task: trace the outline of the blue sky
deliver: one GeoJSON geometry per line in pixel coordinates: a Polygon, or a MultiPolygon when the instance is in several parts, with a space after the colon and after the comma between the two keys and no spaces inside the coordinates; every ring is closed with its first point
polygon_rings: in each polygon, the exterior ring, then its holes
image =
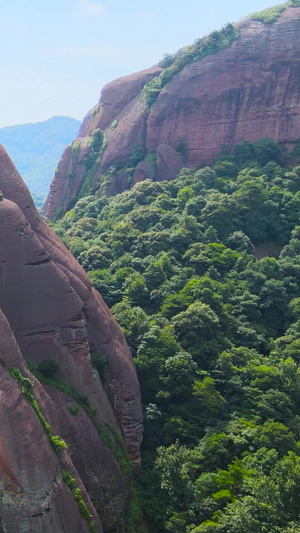
{"type": "Polygon", "coordinates": [[[90,108],[97,103],[101,89],[108,81],[155,64],[166,53],[172,52],[228,22],[234,22],[250,13],[272,6],[277,0],[198,0],[105,0],[101,2],[91,0],[1,0],[0,13],[1,26],[0,39],[1,52],[0,63],[0,100],[1,104],[0,127],[22,123],[44,120],[54,115],[66,115],[81,119],[90,108]]]}

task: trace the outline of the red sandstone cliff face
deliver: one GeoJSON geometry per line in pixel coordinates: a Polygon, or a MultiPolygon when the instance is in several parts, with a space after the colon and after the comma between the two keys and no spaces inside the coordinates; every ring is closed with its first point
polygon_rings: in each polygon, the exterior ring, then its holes
{"type": "Polygon", "coordinates": [[[80,394],[87,397],[90,405],[95,410],[98,423],[104,428],[109,424],[124,437],[129,457],[138,462],[142,431],[142,421],[139,386],[129,349],[117,325],[99,294],[93,291],[84,271],[47,225],[40,219],[27,189],[5,151],[0,149],[0,189],[5,197],[0,203],[0,392],[1,399],[0,422],[1,431],[0,450],[0,530],[17,533],[23,531],[58,533],[65,531],[82,533],[89,530],[88,523],[80,514],[78,505],[69,489],[62,479],[62,469],[67,470],[75,479],[95,523],[96,532],[118,532],[130,496],[129,481],[111,451],[102,440],[92,421],[80,406],[75,417],[67,408],[74,399],[52,387],[43,387],[30,373],[24,362],[24,358],[38,364],[48,357],[58,362],[60,376],[80,394]],[[43,415],[52,428],[53,434],[65,439],[71,452],[64,451],[55,452],[34,410],[21,392],[19,384],[8,373],[8,368],[17,368],[32,381],[34,394],[43,415]],[[109,376],[104,385],[90,363],[90,347],[109,358],[109,376]]]}
{"type": "MultiPolygon", "coordinates": [[[[103,89],[99,104],[88,114],[79,132],[78,141],[83,148],[73,169],[69,148],[63,155],[47,201],[48,217],[52,217],[59,206],[66,212],[80,188],[84,174],[83,165],[84,154],[88,151],[86,139],[96,127],[102,129],[107,136],[107,145],[99,165],[94,174],[94,181],[116,161],[126,161],[137,145],[144,147],[148,153],[157,153],[157,179],[171,179],[182,166],[196,167],[203,162],[210,163],[220,152],[222,144],[231,146],[244,140],[255,141],[263,137],[271,137],[291,148],[300,135],[300,7],[286,9],[276,23],[269,25],[248,18],[239,24],[240,38],[230,47],[187,66],[164,87],[148,114],[139,97],[143,85],[152,77],[156,76],[160,69],[155,68],[114,81],[103,89]],[[66,178],[72,166],[72,180],[66,178]],[[184,159],[178,149],[184,146],[184,159]]],[[[119,192],[132,185],[117,181],[111,192],[119,192]]],[[[139,171],[132,183],[139,181],[143,177],[139,171]]]]}

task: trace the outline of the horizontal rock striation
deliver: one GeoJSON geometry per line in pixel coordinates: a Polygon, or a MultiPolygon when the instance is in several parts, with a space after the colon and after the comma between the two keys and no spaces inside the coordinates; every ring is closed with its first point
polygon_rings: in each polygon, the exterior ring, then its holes
{"type": "Polygon", "coordinates": [[[122,435],[126,443],[128,455],[133,462],[139,461],[139,452],[142,436],[142,418],[139,386],[130,351],[119,328],[99,294],[93,290],[84,271],[47,225],[40,219],[27,189],[2,146],[0,152],[0,188],[4,197],[0,204],[0,383],[1,406],[0,419],[1,428],[0,451],[0,530],[10,532],[33,531],[60,532],[67,531],[80,533],[90,530],[88,522],[80,513],[79,506],[62,476],[63,469],[74,478],[95,524],[95,532],[122,532],[122,523],[130,495],[130,481],[120,460],[123,452],[116,435],[122,435]],[[59,364],[59,376],[84,400],[82,406],[68,393],[49,385],[43,386],[30,372],[23,359],[37,365],[46,359],[53,359],[59,364]],[[22,386],[8,373],[11,368],[19,369],[23,377],[28,377],[33,385],[32,391],[43,416],[50,425],[53,433],[66,441],[69,450],[55,451],[34,409],[22,391],[22,386]],[[109,360],[109,374],[104,383],[91,365],[90,354],[91,347],[96,354],[107,356],[109,360]],[[74,404],[76,413],[71,413],[69,407],[74,404]]]}
{"type": "MultiPolygon", "coordinates": [[[[126,162],[137,146],[144,147],[146,154],[157,154],[157,179],[171,179],[182,166],[198,167],[203,162],[210,163],[219,155],[221,145],[231,146],[246,139],[252,142],[264,137],[270,137],[291,148],[300,136],[300,42],[298,37],[300,30],[300,7],[287,7],[274,24],[267,24],[247,18],[237,25],[241,36],[229,47],[186,66],[166,84],[149,110],[143,104],[140,93],[146,82],[157,76],[162,69],[157,67],[112,82],[103,89],[99,104],[86,117],[80,129],[77,141],[80,146],[77,162],[73,165],[69,147],[65,152],[59,164],[46,205],[49,219],[70,209],[84,179],[84,159],[89,150],[87,140],[94,129],[100,128],[106,135],[106,148],[100,161],[93,171],[93,181],[116,162],[126,162]],[[66,178],[72,168],[72,179],[66,178]]],[[[143,178],[139,170],[133,180],[128,180],[127,185],[116,175],[114,187],[110,186],[110,193],[115,194],[143,178]]],[[[145,177],[150,177],[149,172],[144,172],[145,177]]]]}

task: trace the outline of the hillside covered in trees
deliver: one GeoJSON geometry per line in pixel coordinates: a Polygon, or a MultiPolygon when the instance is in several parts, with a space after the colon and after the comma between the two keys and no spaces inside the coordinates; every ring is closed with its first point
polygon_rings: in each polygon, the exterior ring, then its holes
{"type": "MultiPolygon", "coordinates": [[[[255,143],[244,142],[235,146],[229,154],[227,148],[211,167],[203,166],[195,171],[184,167],[175,180],[156,182],[147,180],[112,198],[103,195],[103,176],[55,226],[55,230],[84,268],[121,325],[132,351],[141,386],[145,418],[145,434],[142,453],[142,471],[137,481],[142,510],[153,532],[190,533],[233,532],[295,532],[300,530],[300,342],[300,152],[298,143],[292,153],[288,153],[272,139],[263,139],[255,143]]],[[[93,362],[104,383],[108,372],[108,359],[100,354],[92,355],[93,362]]]]}

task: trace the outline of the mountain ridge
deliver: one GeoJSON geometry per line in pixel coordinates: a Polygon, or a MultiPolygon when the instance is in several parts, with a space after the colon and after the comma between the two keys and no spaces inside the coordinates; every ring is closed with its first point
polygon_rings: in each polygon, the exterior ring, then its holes
{"type": "Polygon", "coordinates": [[[142,179],[149,178],[157,180],[174,177],[183,166],[195,168],[204,163],[209,163],[218,156],[222,145],[232,146],[246,139],[252,142],[264,137],[269,137],[292,148],[300,136],[298,116],[299,110],[299,45],[297,36],[299,32],[299,5],[288,3],[275,20],[270,23],[248,17],[235,26],[230,24],[221,30],[201,39],[174,58],[169,66],[157,66],[113,81],[103,88],[99,103],[89,112],[81,125],[77,139],[66,150],[58,167],[52,183],[46,205],[50,219],[67,210],[99,179],[104,182],[103,189],[110,195],[123,191],[142,179]],[[96,135],[99,130],[103,132],[101,150],[97,144],[96,135]]]}
{"type": "Polygon", "coordinates": [[[71,117],[63,116],[54,116],[46,120],[33,123],[21,124],[0,128],[0,142],[13,159],[22,177],[29,188],[34,198],[36,205],[41,206],[47,195],[51,179],[56,166],[61,154],[65,147],[74,137],[77,133],[81,122],[71,117]]]}

